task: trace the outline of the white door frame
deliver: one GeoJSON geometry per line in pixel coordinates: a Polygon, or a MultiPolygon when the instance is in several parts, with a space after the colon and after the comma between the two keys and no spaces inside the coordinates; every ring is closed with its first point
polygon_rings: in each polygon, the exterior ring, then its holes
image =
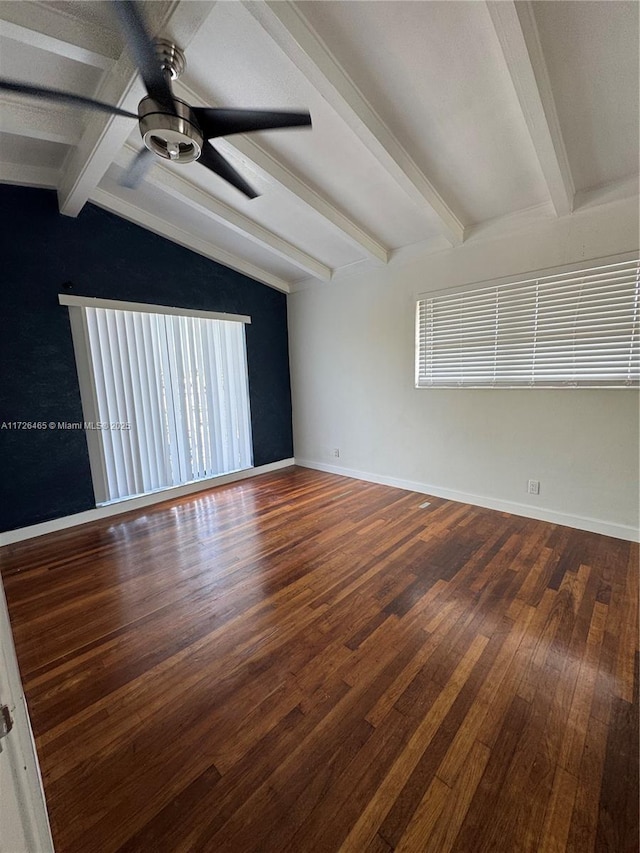
{"type": "Polygon", "coordinates": [[[0,578],[0,704],[8,705],[13,723],[12,729],[0,742],[2,749],[0,756],[0,853],[53,853],[54,849],[47,813],[45,799],[36,750],[17,662],[4,590],[0,578]]]}

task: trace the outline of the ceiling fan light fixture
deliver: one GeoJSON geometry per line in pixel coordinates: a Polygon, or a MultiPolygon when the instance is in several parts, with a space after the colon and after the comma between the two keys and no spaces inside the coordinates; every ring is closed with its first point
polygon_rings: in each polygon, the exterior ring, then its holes
{"type": "MultiPolygon", "coordinates": [[[[139,104],[137,119],[145,148],[138,153],[121,181],[121,185],[132,189],[140,183],[153,158],[148,156],[148,151],[170,162],[187,163],[196,161],[251,199],[259,195],[254,189],[219,151],[212,145],[210,140],[229,135],[276,129],[311,127],[311,115],[306,111],[267,110],[203,107],[193,107],[173,95],[171,81],[180,76],[185,66],[184,53],[172,42],[163,39],[151,40],[136,0],[120,0],[112,4],[120,23],[132,58],[140,73],[147,95],[139,104]]],[[[136,119],[134,114],[113,105],[61,90],[37,86],[0,78],[0,90],[20,93],[27,96],[47,99],[110,114],[136,119]]]]}
{"type": "Polygon", "coordinates": [[[153,98],[144,98],[138,107],[140,132],[145,146],[164,159],[180,163],[193,162],[201,156],[203,143],[203,137],[188,104],[174,98],[175,114],[167,113],[153,98]]]}

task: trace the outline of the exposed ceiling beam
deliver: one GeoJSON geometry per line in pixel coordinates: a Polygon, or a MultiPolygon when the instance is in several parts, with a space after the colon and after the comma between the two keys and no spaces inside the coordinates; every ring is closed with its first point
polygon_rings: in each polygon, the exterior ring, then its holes
{"type": "Polygon", "coordinates": [[[115,26],[113,31],[87,24],[53,7],[21,2],[15,2],[0,2],[0,35],[33,47],[89,65],[105,70],[109,68],[120,53],[122,42],[115,26]]]}
{"type": "MultiPolygon", "coordinates": [[[[131,119],[94,113],[90,118],[82,138],[65,163],[58,191],[60,213],[71,216],[77,216],[119,151],[135,125],[131,119]]],[[[151,32],[169,36],[184,49],[189,43],[215,4],[215,0],[211,2],[193,2],[186,0],[179,2],[155,2],[145,4],[147,24],[151,32]]],[[[139,74],[126,51],[113,66],[104,83],[96,95],[97,99],[135,112],[139,101],[145,93],[139,74]]]]}
{"type": "MultiPolygon", "coordinates": [[[[65,163],[58,190],[58,204],[61,213],[74,217],[78,215],[135,125],[132,120],[117,116],[105,118],[102,113],[93,113],[89,119],[84,133],[78,144],[70,153],[65,163]]],[[[117,63],[98,93],[96,98],[134,112],[138,102],[144,95],[144,88],[129,57],[124,54],[117,63]]]]}
{"type": "Polygon", "coordinates": [[[554,100],[550,81],[530,0],[490,0],[486,4],[505,59],[506,64],[557,215],[564,215],[572,212],[575,189],[554,100]]]}
{"type": "Polygon", "coordinates": [[[187,232],[151,213],[136,206],[101,188],[96,188],[92,194],[91,201],[97,205],[174,242],[222,264],[285,293],[290,292],[290,286],[286,281],[233,254],[187,232]]]}
{"type": "Polygon", "coordinates": [[[17,164],[5,162],[0,162],[0,183],[37,187],[52,188],[56,187],[59,175],[59,171],[52,167],[38,166],[17,164]]]}
{"type": "Polygon", "coordinates": [[[332,107],[351,128],[367,148],[417,205],[435,215],[438,227],[452,245],[460,244],[464,238],[464,226],[457,215],[376,112],[305,19],[299,8],[287,0],[276,2],[250,2],[242,4],[252,15],[332,107]]]}
{"type": "MultiPolygon", "coordinates": [[[[228,151],[239,155],[265,174],[268,179],[276,182],[332,225],[344,239],[376,263],[387,264],[389,256],[388,249],[358,225],[326,198],[308,185],[246,135],[235,135],[231,138],[217,140],[216,145],[222,153],[228,151]]],[[[178,79],[174,84],[175,93],[193,106],[212,106],[211,99],[205,100],[178,79]]]]}
{"type": "MultiPolygon", "coordinates": [[[[160,189],[180,202],[197,210],[198,212],[232,230],[249,240],[283,258],[308,274],[322,280],[330,280],[332,272],[331,268],[228,205],[215,198],[172,169],[160,163],[146,174],[145,182],[160,189]]],[[[127,146],[118,158],[117,163],[126,169],[130,164],[135,151],[127,146]]]]}
{"type": "Polygon", "coordinates": [[[574,210],[577,211],[596,206],[638,196],[640,188],[639,176],[637,174],[600,186],[576,192],[574,199],[574,210]]]}
{"type": "Polygon", "coordinates": [[[0,132],[7,133],[70,145],[75,145],[82,136],[83,126],[80,114],[76,111],[53,104],[44,105],[33,101],[25,102],[18,96],[2,93],[0,97],[0,132]]]}

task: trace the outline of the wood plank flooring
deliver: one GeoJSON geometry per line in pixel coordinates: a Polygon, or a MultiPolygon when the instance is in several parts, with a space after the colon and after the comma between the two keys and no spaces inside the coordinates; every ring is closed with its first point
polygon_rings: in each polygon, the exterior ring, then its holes
{"type": "Polygon", "coordinates": [[[175,502],[4,548],[0,555],[18,654],[34,728],[58,853],[176,853],[180,851],[291,853],[412,851],[416,853],[631,852],[638,851],[638,548],[627,542],[434,498],[423,509],[424,495],[296,468],[211,490],[175,502]]]}

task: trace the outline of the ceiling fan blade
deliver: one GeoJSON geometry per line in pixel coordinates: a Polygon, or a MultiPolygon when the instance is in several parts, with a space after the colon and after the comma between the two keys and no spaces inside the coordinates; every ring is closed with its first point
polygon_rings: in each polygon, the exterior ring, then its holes
{"type": "Polygon", "coordinates": [[[150,149],[145,147],[139,151],[129,167],[126,171],[120,182],[122,186],[132,189],[138,186],[155,160],[156,156],[150,149]]]}
{"type": "Polygon", "coordinates": [[[311,115],[307,112],[259,110],[248,109],[201,108],[192,108],[205,138],[212,138],[239,133],[270,129],[311,126],[311,115]]]}
{"type": "Polygon", "coordinates": [[[209,143],[205,142],[200,156],[197,162],[203,165],[224,179],[250,198],[256,198],[258,194],[242,177],[220,153],[209,143]]]}
{"type": "Polygon", "coordinates": [[[29,85],[16,81],[0,78],[0,90],[15,92],[24,95],[68,104],[74,106],[81,106],[96,111],[137,119],[138,115],[108,104],[89,98],[60,90],[29,85]]]}
{"type": "Polygon", "coordinates": [[[113,4],[125,37],[130,52],[137,66],[149,95],[163,107],[174,113],[174,101],[168,76],[163,70],[155,50],[154,45],[136,5],[132,0],[117,0],[113,4]]]}

